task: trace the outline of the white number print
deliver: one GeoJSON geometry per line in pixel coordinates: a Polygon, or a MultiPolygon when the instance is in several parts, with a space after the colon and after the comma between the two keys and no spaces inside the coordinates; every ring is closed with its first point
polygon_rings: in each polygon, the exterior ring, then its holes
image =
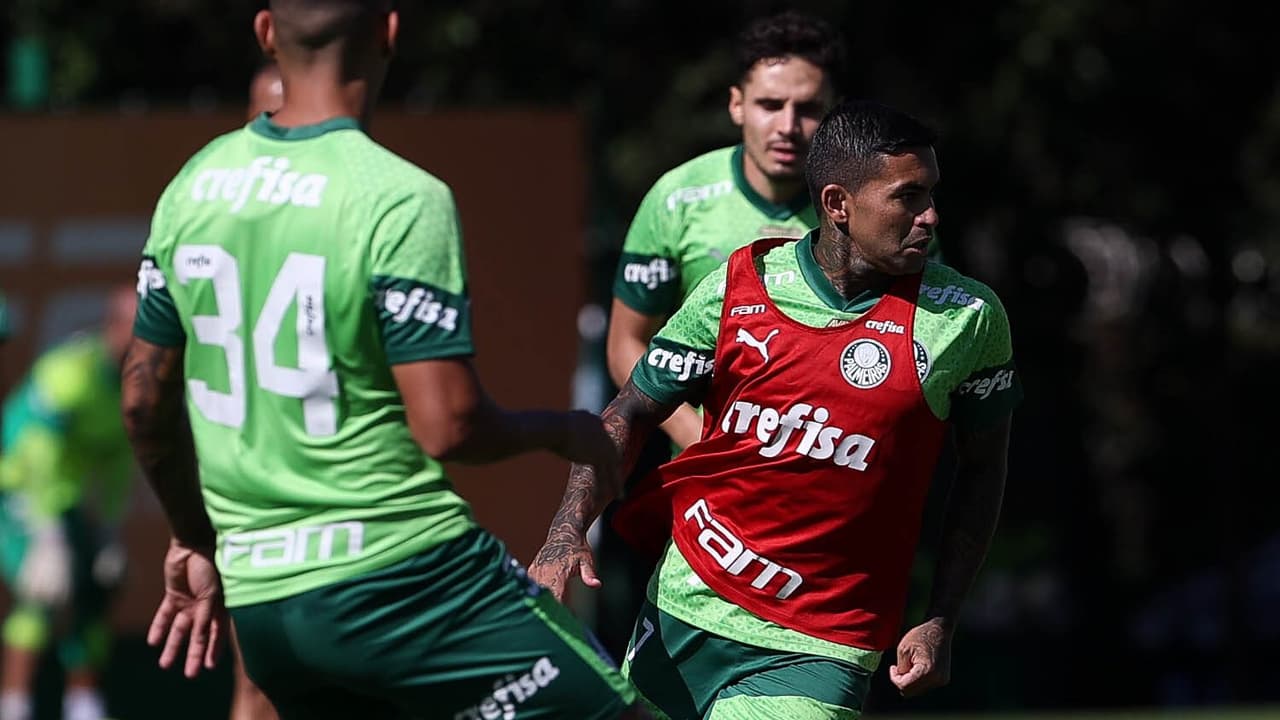
{"type": "Polygon", "coordinates": [[[643,629],[642,633],[628,652],[626,656],[627,662],[632,662],[640,649],[654,633],[655,628],[651,621],[647,618],[642,618],[642,625],[643,629]]]}
{"type": "MultiPolygon", "coordinates": [[[[330,368],[331,360],[325,337],[325,316],[323,290],[325,257],[300,253],[290,253],[274,280],[253,331],[254,368],[260,388],[285,397],[301,399],[306,433],[319,437],[336,433],[338,385],[336,375],[330,368]],[[290,305],[297,305],[296,331],[298,368],[282,367],[275,361],[275,344],[290,305]]],[[[175,274],[182,285],[199,278],[212,280],[218,315],[192,317],[197,342],[223,348],[229,375],[229,393],[211,391],[205,381],[192,378],[187,383],[195,405],[208,420],[237,429],[243,426],[246,412],[244,342],[238,333],[244,321],[237,260],[220,247],[211,245],[186,245],[178,248],[175,255],[175,274]]]]}
{"type": "Polygon", "coordinates": [[[697,539],[699,544],[718,564],[732,576],[741,576],[753,560],[764,566],[750,585],[754,588],[764,590],[778,574],[786,575],[786,581],[776,593],[775,598],[784,600],[791,596],[803,582],[802,576],[796,572],[769,560],[746,548],[740,539],[714,518],[705,499],[699,499],[684,512],[684,520],[694,520],[702,530],[697,539]]]}
{"type": "Polygon", "coordinates": [[[222,347],[224,352],[229,375],[229,393],[212,391],[204,380],[188,378],[188,389],[196,406],[206,418],[214,422],[236,428],[242,427],[245,417],[244,349],[242,340],[237,333],[242,323],[238,266],[235,259],[219,246],[203,245],[179,246],[175,254],[175,273],[180,283],[184,285],[195,279],[212,280],[218,315],[193,316],[191,320],[197,343],[222,347]]]}
{"type": "Polygon", "coordinates": [[[338,395],[337,376],[330,368],[330,359],[324,333],[325,321],[323,287],[325,257],[291,252],[274,281],[253,332],[253,347],[258,385],[281,396],[303,399],[304,423],[308,434],[319,437],[333,435],[336,431],[336,408],[333,399],[338,395]],[[296,323],[298,368],[281,367],[275,363],[275,343],[289,305],[297,303],[296,323]]]}

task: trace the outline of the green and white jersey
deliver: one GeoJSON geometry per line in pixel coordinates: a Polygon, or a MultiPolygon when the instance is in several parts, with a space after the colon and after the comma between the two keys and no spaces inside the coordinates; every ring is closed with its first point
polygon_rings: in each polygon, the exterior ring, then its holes
{"type": "MultiPolygon", "coordinates": [[[[999,298],[985,285],[941,264],[926,263],[912,330],[925,399],[937,418],[967,427],[980,427],[1006,417],[1021,399],[1022,391],[1013,361],[1008,319],[999,298]]],[[[662,403],[700,402],[711,380],[725,289],[726,267],[710,272],[655,337],[630,377],[638,389],[662,403]]],[[[649,587],[650,599],[664,611],[691,624],[740,642],[782,650],[815,654],[856,662],[874,671],[880,654],[805,635],[763,620],[726,601],[700,582],[677,548],[670,545],[649,587]]],[[[848,301],[838,294],[813,257],[813,234],[798,242],[784,244],[764,254],[761,273],[767,293],[781,311],[798,322],[814,327],[829,327],[850,323],[873,307],[880,297],[869,293],[848,301]]]]}
{"type": "Polygon", "coordinates": [[[774,205],[758,194],[747,182],[743,172],[743,149],[741,145],[710,151],[675,168],[663,175],[646,194],[627,233],[614,284],[614,296],[630,308],[648,316],[663,317],[671,315],[704,276],[725,262],[732,251],[761,237],[800,237],[819,223],[807,193],[801,193],[787,205],[774,205]]]}
{"type": "Polygon", "coordinates": [[[391,364],[472,354],[469,309],[459,223],[451,191],[444,183],[375,143],[349,118],[286,130],[262,115],[242,129],[216,139],[189,160],[160,198],[140,270],[136,335],[155,344],[184,347],[187,399],[206,505],[219,537],[218,562],[230,607],[283,598],[397,562],[457,536],[474,525],[468,505],[452,489],[439,463],[423,454],[407,427],[404,404],[390,370],[391,364]]]}

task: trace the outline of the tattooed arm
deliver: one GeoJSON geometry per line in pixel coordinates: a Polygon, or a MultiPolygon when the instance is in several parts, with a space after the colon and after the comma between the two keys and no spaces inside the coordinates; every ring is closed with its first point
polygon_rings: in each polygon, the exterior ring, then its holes
{"type": "Polygon", "coordinates": [[[213,547],[215,535],[204,505],[200,489],[193,442],[183,400],[183,348],[158,346],[135,337],[128,348],[122,371],[122,408],[126,430],[142,473],[156,494],[169,521],[174,539],[190,547],[213,547]]]}
{"type": "Polygon", "coordinates": [[[166,513],[173,536],[164,561],[165,594],[148,630],[148,643],[154,646],[163,645],[159,665],[166,668],[175,663],[186,644],[184,672],[189,678],[215,666],[229,629],[220,578],[213,559],[216,536],[202,499],[192,436],[183,401],[183,348],[159,346],[134,336],[127,351],[122,372],[122,409],[125,426],[138,463],[166,513]]]}
{"type": "Polygon", "coordinates": [[[572,464],[565,493],[559,509],[552,522],[546,541],[530,567],[530,577],[549,588],[558,599],[562,599],[568,579],[576,570],[588,587],[597,587],[601,584],[595,574],[591,551],[586,539],[587,530],[609,502],[621,494],[621,481],[630,471],[648,435],[678,407],[679,403],[662,404],[643,393],[629,380],[602,414],[601,421],[617,452],[620,472],[613,479],[601,478],[591,465],[572,464]]]}
{"type": "Polygon", "coordinates": [[[1005,486],[1010,417],[1006,416],[1002,421],[975,431],[958,428],[956,434],[958,468],[947,503],[934,579],[925,621],[905,635],[898,648],[898,664],[891,668],[889,677],[905,696],[911,697],[948,683],[950,673],[950,647],[963,601],[984,559],[997,525],[1005,486]]]}

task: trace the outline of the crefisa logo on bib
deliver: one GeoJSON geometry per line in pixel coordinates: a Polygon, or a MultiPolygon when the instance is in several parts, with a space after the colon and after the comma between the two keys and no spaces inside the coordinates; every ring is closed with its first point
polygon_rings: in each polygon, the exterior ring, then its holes
{"type": "Polygon", "coordinates": [[[883,344],[871,338],[860,338],[847,345],[841,354],[840,363],[841,375],[853,386],[862,389],[871,389],[877,387],[888,377],[891,367],[891,359],[889,353],[883,344]]]}

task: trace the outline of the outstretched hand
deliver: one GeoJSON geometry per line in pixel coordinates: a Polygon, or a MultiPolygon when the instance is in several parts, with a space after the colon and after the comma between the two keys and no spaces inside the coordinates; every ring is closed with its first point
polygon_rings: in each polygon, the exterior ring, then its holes
{"type": "Polygon", "coordinates": [[[904,635],[897,648],[897,663],[889,668],[889,679],[907,699],[916,697],[930,690],[947,685],[950,679],[951,635],[936,617],[913,628],[904,635]]]}
{"type": "Polygon", "coordinates": [[[599,588],[602,584],[595,572],[592,550],[586,540],[579,534],[565,529],[553,531],[537,554],[528,571],[529,576],[536,582],[549,590],[558,601],[563,601],[569,580],[574,574],[578,574],[586,585],[593,588],[599,588]]]}
{"type": "Polygon", "coordinates": [[[147,637],[148,645],[163,646],[159,663],[162,668],[171,668],[181,651],[183,643],[187,644],[184,674],[192,679],[203,669],[213,669],[226,641],[229,619],[224,603],[220,578],[212,557],[212,550],[190,548],[175,541],[171,542],[164,561],[165,594],[151,624],[147,637]]]}

